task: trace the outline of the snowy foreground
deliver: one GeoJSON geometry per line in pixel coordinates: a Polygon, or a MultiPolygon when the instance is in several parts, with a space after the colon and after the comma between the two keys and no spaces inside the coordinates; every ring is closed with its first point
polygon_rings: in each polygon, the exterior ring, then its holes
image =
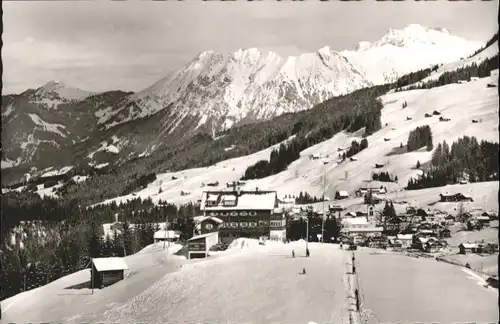
{"type": "MultiPolygon", "coordinates": [[[[65,289],[89,280],[89,270],[84,270],[63,278],[48,285],[13,297],[2,302],[4,322],[61,322],[70,323],[93,322],[136,323],[140,322],[199,323],[272,323],[348,323],[346,264],[351,256],[350,252],[340,250],[337,245],[310,243],[311,257],[306,259],[304,241],[287,244],[269,242],[266,246],[260,246],[254,240],[242,239],[227,251],[215,253],[210,259],[186,260],[182,257],[168,256],[159,245],[154,245],[135,255],[125,258],[131,270],[123,281],[92,294],[90,289],[65,289]],[[292,248],[296,253],[296,259],[291,257],[292,248]],[[308,272],[304,275],[299,273],[304,268],[308,272]]],[[[497,305],[498,291],[484,287],[480,278],[455,266],[431,260],[418,259],[387,253],[373,254],[374,250],[364,248],[355,252],[363,308],[368,310],[370,323],[377,318],[385,322],[413,323],[417,321],[446,323],[472,321],[477,323],[498,321],[497,305]]]]}

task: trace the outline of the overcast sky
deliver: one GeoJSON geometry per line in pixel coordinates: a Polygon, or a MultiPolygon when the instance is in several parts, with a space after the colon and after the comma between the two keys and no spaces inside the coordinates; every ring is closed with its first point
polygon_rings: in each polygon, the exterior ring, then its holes
{"type": "Polygon", "coordinates": [[[497,30],[498,1],[451,2],[442,0],[431,2],[377,2],[373,1],[345,2],[334,1],[326,2],[313,1],[307,2],[274,1],[250,2],[243,1],[227,2],[205,2],[196,0],[180,2],[97,2],[77,2],[61,1],[45,2],[13,1],[3,2],[3,93],[18,93],[30,88],[35,88],[50,80],[59,80],[86,90],[99,91],[119,89],[137,91],[150,85],[193,59],[199,52],[211,49],[222,52],[233,52],[240,48],[256,47],[274,51],[283,56],[293,55],[314,51],[326,45],[336,50],[352,49],[359,41],[375,41],[384,35],[389,28],[401,28],[413,23],[434,27],[444,27],[453,34],[472,40],[486,42],[497,30]]]}

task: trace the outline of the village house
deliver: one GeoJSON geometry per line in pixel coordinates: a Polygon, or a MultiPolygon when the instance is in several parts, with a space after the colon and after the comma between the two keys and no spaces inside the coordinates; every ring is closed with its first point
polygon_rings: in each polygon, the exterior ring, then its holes
{"type": "Polygon", "coordinates": [[[103,288],[111,285],[119,281],[124,279],[124,270],[128,270],[128,267],[123,258],[117,257],[110,257],[106,258],[92,258],[91,279],[92,287],[97,288],[103,288]]]}
{"type": "Polygon", "coordinates": [[[410,248],[412,243],[414,239],[413,234],[398,234],[396,237],[397,240],[401,243],[401,247],[404,248],[410,248]]]}
{"type": "Polygon", "coordinates": [[[369,237],[367,241],[368,241],[368,247],[373,248],[377,248],[381,249],[386,248],[388,243],[386,238],[382,237],[383,236],[379,236],[377,237],[369,237]]]}
{"type": "Polygon", "coordinates": [[[266,191],[257,189],[254,191],[243,191],[235,184],[231,190],[221,191],[203,191],[200,209],[206,216],[216,217],[222,221],[219,227],[220,240],[225,243],[229,243],[235,239],[242,237],[255,238],[277,236],[286,237],[286,220],[284,210],[279,208],[279,205],[276,191],[266,191]]]}
{"type": "Polygon", "coordinates": [[[338,191],[335,197],[335,199],[339,200],[344,199],[350,198],[349,197],[349,195],[347,191],[338,191]]]}
{"type": "Polygon", "coordinates": [[[441,242],[437,241],[430,240],[425,244],[424,251],[428,253],[435,253],[440,251],[445,247],[441,242]]]}
{"type": "Polygon", "coordinates": [[[460,193],[452,194],[444,193],[446,194],[440,194],[440,201],[443,202],[457,202],[468,201],[473,202],[473,198],[470,196],[469,195],[460,193]]]}
{"type": "Polygon", "coordinates": [[[482,225],[484,227],[490,227],[490,218],[487,216],[476,216],[476,221],[482,225]]]}
{"type": "Polygon", "coordinates": [[[188,240],[188,259],[197,258],[205,258],[209,256],[209,252],[211,247],[215,245],[219,242],[219,232],[213,232],[195,236],[194,236],[188,240]]]}
{"type": "Polygon", "coordinates": [[[223,222],[220,218],[209,216],[197,216],[199,217],[195,217],[194,221],[195,225],[195,231],[200,235],[218,231],[219,227],[223,222]]]}
{"type": "Polygon", "coordinates": [[[165,241],[168,242],[178,242],[180,238],[180,233],[179,231],[167,230],[159,230],[154,233],[154,242],[156,243],[165,241]]]}
{"type": "Polygon", "coordinates": [[[459,254],[464,254],[477,253],[479,246],[477,243],[462,243],[458,246],[459,248],[459,254]]]}
{"type": "Polygon", "coordinates": [[[362,187],[357,190],[356,191],[355,193],[357,197],[363,197],[369,192],[373,192],[371,193],[378,192],[379,188],[369,187],[362,187]]]}
{"type": "Polygon", "coordinates": [[[482,216],[486,216],[489,217],[490,220],[498,220],[498,214],[494,212],[484,212],[480,215],[482,216]]]}
{"type": "Polygon", "coordinates": [[[343,216],[346,218],[354,218],[358,215],[354,212],[350,211],[348,212],[343,216]]]}
{"type": "Polygon", "coordinates": [[[446,228],[439,230],[439,237],[442,238],[449,238],[451,237],[451,233],[450,229],[446,228]]]}
{"type": "Polygon", "coordinates": [[[447,224],[454,224],[456,219],[455,216],[451,215],[448,215],[444,217],[445,220],[447,224]]]}

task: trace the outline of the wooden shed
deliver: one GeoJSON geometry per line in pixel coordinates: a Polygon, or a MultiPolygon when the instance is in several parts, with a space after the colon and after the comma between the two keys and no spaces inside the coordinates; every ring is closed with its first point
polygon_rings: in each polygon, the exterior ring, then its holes
{"type": "Polygon", "coordinates": [[[209,252],[210,248],[219,242],[219,232],[212,232],[192,237],[188,241],[188,259],[195,258],[204,258],[209,256],[209,252]]]}
{"type": "Polygon", "coordinates": [[[128,270],[128,267],[123,258],[117,257],[110,257],[108,258],[96,258],[92,259],[91,280],[93,287],[98,288],[103,288],[111,285],[119,281],[124,279],[124,270],[128,270]]]}

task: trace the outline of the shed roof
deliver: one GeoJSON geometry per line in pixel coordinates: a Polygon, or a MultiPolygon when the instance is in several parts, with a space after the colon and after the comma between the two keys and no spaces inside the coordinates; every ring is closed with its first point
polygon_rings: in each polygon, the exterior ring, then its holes
{"type": "Polygon", "coordinates": [[[154,239],[173,238],[179,238],[180,236],[180,234],[175,231],[169,230],[160,230],[154,233],[154,239]]]}
{"type": "Polygon", "coordinates": [[[460,247],[461,246],[467,249],[476,248],[478,248],[478,244],[474,243],[462,243],[458,246],[460,247]]]}
{"type": "Polygon", "coordinates": [[[397,234],[397,239],[402,240],[412,240],[413,238],[413,234],[397,234]]]}
{"type": "Polygon", "coordinates": [[[338,191],[340,197],[341,196],[348,196],[348,192],[346,191],[338,191]]]}
{"type": "Polygon", "coordinates": [[[194,236],[191,238],[187,240],[190,241],[194,240],[208,237],[214,235],[218,234],[218,232],[212,232],[210,233],[203,234],[201,235],[194,236]]]}
{"type": "Polygon", "coordinates": [[[93,258],[92,261],[97,271],[101,272],[102,271],[124,270],[125,270],[129,269],[124,259],[120,257],[109,257],[107,258],[93,258]]]}

